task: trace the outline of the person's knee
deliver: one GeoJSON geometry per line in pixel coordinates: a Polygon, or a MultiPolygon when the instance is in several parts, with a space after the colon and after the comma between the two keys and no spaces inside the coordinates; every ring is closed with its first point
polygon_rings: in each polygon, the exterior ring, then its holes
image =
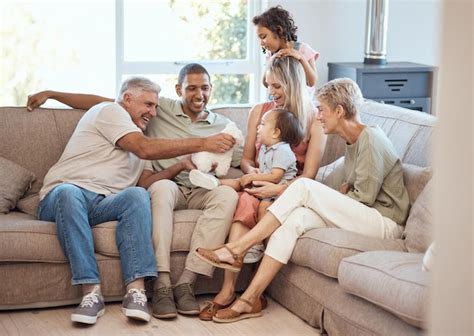
{"type": "Polygon", "coordinates": [[[179,189],[179,188],[175,182],[165,179],[167,180],[160,180],[153,183],[148,189],[148,193],[149,193],[151,198],[154,199],[162,199],[172,197],[179,189]]]}
{"type": "Polygon", "coordinates": [[[214,199],[215,199],[224,204],[235,209],[236,206],[239,198],[238,193],[232,188],[228,186],[219,186],[211,191],[214,195],[214,199]]]}
{"type": "Polygon", "coordinates": [[[127,201],[128,207],[135,208],[141,211],[146,210],[150,211],[150,196],[146,190],[140,187],[130,187],[122,191],[122,195],[127,201]]]}

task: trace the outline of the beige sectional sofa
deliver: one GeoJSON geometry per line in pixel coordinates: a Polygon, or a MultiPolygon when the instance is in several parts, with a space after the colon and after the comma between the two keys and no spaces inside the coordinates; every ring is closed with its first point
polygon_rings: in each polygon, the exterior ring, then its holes
{"type": "MultiPolygon", "coordinates": [[[[431,175],[429,156],[435,119],[430,115],[368,101],[363,106],[362,120],[368,124],[378,124],[393,142],[404,164],[405,182],[408,186],[412,207],[403,239],[385,240],[370,238],[335,228],[314,229],[301,236],[290,262],[283,269],[269,287],[267,294],[318,330],[331,335],[418,335],[426,327],[430,274],[421,270],[423,254],[431,241],[430,195],[431,175]]],[[[71,287],[69,268],[56,237],[54,223],[39,221],[34,216],[35,203],[43,178],[49,167],[57,161],[74,128],[84,111],[59,109],[40,109],[30,114],[25,108],[3,107],[0,111],[0,159],[9,160],[35,174],[36,179],[10,213],[0,215],[0,310],[46,307],[77,303],[80,299],[79,289],[71,287]]],[[[94,227],[95,248],[106,300],[119,300],[123,292],[119,260],[114,238],[115,222],[108,222],[94,227]]],[[[172,279],[182,271],[191,236],[191,228],[200,212],[196,210],[180,210],[175,212],[174,238],[172,244],[172,279]]],[[[335,137],[330,135],[323,159],[323,165],[317,178],[323,181],[334,167],[341,162],[345,145],[335,137]]],[[[249,107],[219,107],[214,110],[234,120],[244,130],[249,107]]],[[[197,293],[215,293],[222,280],[222,273],[219,269],[213,279],[199,278],[195,288],[197,293]]],[[[252,266],[246,266],[239,281],[241,289],[248,284],[252,266]]],[[[10,176],[4,170],[0,176],[10,176]]],[[[0,185],[9,184],[6,179],[0,185]]]]}

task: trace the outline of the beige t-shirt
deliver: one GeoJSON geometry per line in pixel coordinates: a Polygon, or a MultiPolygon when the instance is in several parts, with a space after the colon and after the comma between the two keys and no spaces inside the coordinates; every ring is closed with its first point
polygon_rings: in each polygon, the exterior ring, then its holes
{"type": "Polygon", "coordinates": [[[145,161],[140,159],[134,154],[116,146],[116,142],[128,133],[137,132],[143,133],[133,122],[128,112],[118,104],[106,102],[96,105],[84,114],[67,144],[58,162],[50,169],[45,177],[43,186],[40,192],[40,198],[43,199],[48,192],[61,183],[70,183],[99,194],[108,195],[117,193],[128,187],[135,186],[143,171],[145,161]]]}

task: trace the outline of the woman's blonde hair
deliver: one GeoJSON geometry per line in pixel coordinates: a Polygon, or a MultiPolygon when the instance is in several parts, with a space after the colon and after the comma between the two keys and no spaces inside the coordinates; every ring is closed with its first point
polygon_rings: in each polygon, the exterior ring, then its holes
{"type": "Polygon", "coordinates": [[[316,96],[318,100],[322,100],[326,103],[334,110],[339,105],[341,105],[345,112],[345,119],[349,119],[358,118],[359,109],[363,102],[363,97],[359,87],[352,79],[346,78],[338,78],[330,81],[321,87],[318,91],[316,96]]]}
{"type": "Polygon", "coordinates": [[[303,67],[297,59],[287,56],[282,57],[274,57],[269,64],[267,68],[267,72],[275,76],[277,81],[281,84],[285,95],[285,103],[283,108],[295,114],[301,124],[305,138],[309,138],[309,126],[312,119],[311,116],[312,116],[311,112],[315,110],[315,108],[311,101],[306,83],[306,79],[303,67]]]}

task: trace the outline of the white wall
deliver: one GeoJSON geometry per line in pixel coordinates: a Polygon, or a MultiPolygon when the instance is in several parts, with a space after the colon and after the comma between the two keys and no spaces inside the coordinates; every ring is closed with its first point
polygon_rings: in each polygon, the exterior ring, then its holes
{"type": "MultiPolygon", "coordinates": [[[[365,32],[366,0],[268,0],[269,7],[281,5],[292,14],[298,29],[298,39],[309,44],[316,50],[320,52],[321,56],[317,64],[320,78],[318,85],[319,87],[327,81],[327,62],[363,62],[365,46],[365,32]]],[[[439,58],[441,10],[441,0],[390,0],[389,7],[387,42],[387,61],[407,61],[439,66],[439,58]]]]}

